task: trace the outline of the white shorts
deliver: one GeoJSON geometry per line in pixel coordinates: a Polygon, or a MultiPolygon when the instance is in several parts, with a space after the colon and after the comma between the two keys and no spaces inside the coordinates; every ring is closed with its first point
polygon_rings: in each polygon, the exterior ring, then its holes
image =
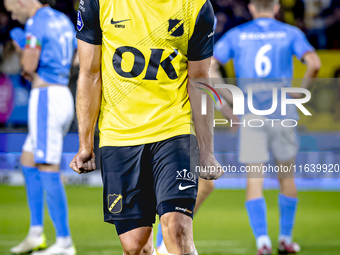
{"type": "MultiPolygon", "coordinates": [[[[270,151],[272,151],[275,159],[282,162],[285,162],[290,160],[298,154],[300,142],[298,134],[295,127],[284,127],[281,125],[281,121],[266,121],[264,117],[251,114],[247,114],[241,118],[241,122],[245,121],[246,125],[240,125],[239,136],[239,162],[245,164],[264,163],[270,160],[270,151]],[[247,122],[251,119],[262,119],[265,124],[261,127],[250,127],[247,122]]],[[[258,121],[250,124],[253,125],[261,125],[258,121]]]]}
{"type": "Polygon", "coordinates": [[[31,91],[29,102],[28,127],[29,132],[23,147],[23,151],[30,152],[34,154],[35,163],[42,164],[60,164],[63,146],[63,138],[68,131],[74,117],[74,101],[71,93],[68,87],[64,86],[48,86],[50,87],[36,88],[31,91]]]}

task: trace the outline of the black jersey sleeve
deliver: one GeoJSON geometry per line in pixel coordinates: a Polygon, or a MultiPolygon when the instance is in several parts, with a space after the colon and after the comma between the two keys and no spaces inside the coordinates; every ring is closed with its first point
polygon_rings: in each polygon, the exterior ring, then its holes
{"type": "Polygon", "coordinates": [[[205,59],[209,57],[213,56],[213,48],[214,42],[213,38],[214,32],[214,13],[213,8],[209,0],[206,0],[199,13],[197,17],[193,34],[189,40],[188,47],[188,61],[196,61],[205,59]]]}
{"type": "Polygon", "coordinates": [[[98,45],[102,45],[102,31],[100,26],[99,11],[99,0],[80,0],[79,9],[77,13],[77,33],[76,37],[79,39],[84,41],[90,44],[98,45]]]}

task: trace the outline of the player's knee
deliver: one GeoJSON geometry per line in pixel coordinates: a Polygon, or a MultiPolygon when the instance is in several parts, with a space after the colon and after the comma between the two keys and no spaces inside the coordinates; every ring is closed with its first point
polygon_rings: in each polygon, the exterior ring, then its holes
{"type": "Polygon", "coordinates": [[[292,197],[297,197],[297,191],[295,183],[293,178],[281,178],[279,179],[280,185],[280,189],[281,193],[282,193],[287,196],[292,197]]]}
{"type": "Polygon", "coordinates": [[[150,245],[147,243],[146,245],[140,244],[142,243],[138,243],[134,242],[136,243],[130,243],[129,245],[125,245],[124,250],[124,255],[130,255],[151,254],[152,250],[152,245],[150,245]]]}
{"type": "Polygon", "coordinates": [[[144,219],[136,219],[134,220],[120,220],[114,221],[115,227],[116,225],[116,230],[119,236],[122,246],[125,255],[144,254],[151,254],[150,251],[152,252],[152,221],[144,219]]]}
{"type": "Polygon", "coordinates": [[[34,161],[34,157],[33,153],[28,152],[24,151],[23,151],[21,156],[20,159],[20,163],[25,166],[34,167],[36,167],[36,165],[34,161]]]}
{"type": "Polygon", "coordinates": [[[135,245],[130,245],[129,247],[124,249],[124,255],[139,255],[141,253],[142,247],[135,245]]]}
{"type": "Polygon", "coordinates": [[[172,222],[168,222],[168,224],[166,224],[165,230],[168,235],[167,236],[171,237],[171,239],[175,240],[179,240],[185,236],[186,234],[187,228],[186,230],[185,224],[181,222],[177,222],[171,221],[172,222]]]}
{"type": "Polygon", "coordinates": [[[124,245],[124,255],[148,255],[152,254],[154,248],[153,245],[152,239],[149,240],[149,241],[144,244],[144,242],[134,242],[127,244],[129,245],[124,245]]]}
{"type": "Polygon", "coordinates": [[[154,248],[153,246],[153,242],[151,238],[144,246],[141,250],[140,254],[143,255],[149,255],[153,253],[154,248]]]}
{"type": "Polygon", "coordinates": [[[263,185],[263,178],[248,178],[247,181],[247,187],[250,188],[257,188],[262,189],[263,185]]]}
{"type": "Polygon", "coordinates": [[[124,249],[124,255],[148,255],[152,254],[153,250],[153,248],[152,244],[147,243],[144,247],[141,245],[136,244],[132,245],[131,245],[127,248],[124,249]]]}
{"type": "Polygon", "coordinates": [[[171,213],[169,213],[162,216],[162,231],[167,234],[165,235],[170,238],[177,243],[183,243],[180,241],[184,238],[186,239],[190,233],[191,229],[190,223],[187,221],[193,221],[189,217],[181,213],[175,212],[171,213]]]}

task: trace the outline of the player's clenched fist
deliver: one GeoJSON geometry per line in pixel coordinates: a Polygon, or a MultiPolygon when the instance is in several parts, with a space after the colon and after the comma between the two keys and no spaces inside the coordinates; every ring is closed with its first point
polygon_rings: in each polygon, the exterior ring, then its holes
{"type": "Polygon", "coordinates": [[[83,173],[87,173],[96,170],[95,157],[93,150],[83,149],[84,150],[80,150],[75,156],[69,165],[69,167],[79,174],[83,173]]]}
{"type": "Polygon", "coordinates": [[[208,180],[212,180],[220,178],[223,174],[222,168],[221,166],[215,158],[213,154],[209,153],[211,154],[201,155],[200,156],[200,170],[199,174],[201,178],[208,180]]]}

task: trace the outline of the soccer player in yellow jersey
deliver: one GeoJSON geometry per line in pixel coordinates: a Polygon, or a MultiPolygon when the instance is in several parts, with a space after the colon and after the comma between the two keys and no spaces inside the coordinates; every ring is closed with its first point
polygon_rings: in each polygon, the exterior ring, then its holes
{"type": "MultiPolygon", "coordinates": [[[[159,214],[166,248],[170,254],[197,254],[193,240],[192,229],[192,215],[196,201],[198,177],[194,166],[209,166],[220,167],[213,154],[213,105],[210,100],[207,106],[207,115],[201,115],[201,90],[196,88],[199,84],[192,80],[196,78],[210,79],[209,71],[213,47],[213,32],[214,18],[212,6],[208,0],[81,0],[78,13],[77,32],[80,63],[80,71],[77,98],[77,112],[79,123],[80,150],[69,165],[78,173],[85,173],[96,169],[93,150],[93,136],[99,112],[100,146],[102,161],[102,175],[104,187],[104,220],[115,225],[125,255],[150,254],[155,253],[152,241],[152,225],[155,221],[155,214],[159,214]],[[191,126],[191,108],[193,122],[195,126],[191,126]]],[[[221,176],[221,171],[199,173],[204,179],[215,179],[221,176]]]]}

